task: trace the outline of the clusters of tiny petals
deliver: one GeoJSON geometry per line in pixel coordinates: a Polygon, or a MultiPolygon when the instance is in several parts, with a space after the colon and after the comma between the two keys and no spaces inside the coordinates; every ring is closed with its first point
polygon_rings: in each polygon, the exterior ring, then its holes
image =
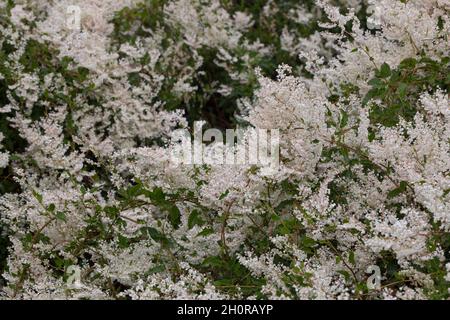
{"type": "MultiPolygon", "coordinates": [[[[438,263],[443,283],[450,285],[449,255],[436,242],[450,233],[450,120],[449,93],[442,88],[432,91],[425,87],[414,104],[418,112],[410,119],[401,119],[393,126],[374,125],[364,97],[371,87],[367,84],[384,62],[394,69],[404,60],[424,55],[435,61],[449,54],[450,1],[446,0],[423,0],[337,1],[349,8],[345,13],[323,0],[312,10],[297,4],[286,15],[297,24],[305,25],[317,18],[328,21],[319,24],[321,31],[304,38],[287,26],[280,31],[281,48],[304,62],[301,76],[284,63],[278,67],[276,80],[249,68],[275,49],[247,36],[255,22],[250,14],[238,11],[231,13],[217,0],[170,0],[161,12],[165,25],[149,30],[136,24],[134,41],[116,44],[113,20],[116,15],[144,4],[138,0],[19,1],[8,11],[0,0],[0,14],[8,18],[8,24],[0,23],[0,47],[7,44],[15,49],[3,63],[13,75],[0,74],[0,79],[15,79],[6,92],[8,103],[0,107],[0,115],[7,114],[8,125],[18,132],[26,147],[13,157],[4,145],[5,134],[0,132],[0,170],[9,167],[20,192],[0,196],[0,219],[7,227],[10,241],[8,269],[3,276],[8,285],[1,289],[0,298],[45,299],[108,299],[119,298],[146,299],[345,299],[360,298],[357,287],[368,282],[368,267],[387,268],[378,264],[388,258],[403,283],[394,290],[387,285],[368,292],[368,297],[387,299],[425,299],[436,284],[428,269],[438,263]],[[168,99],[160,96],[165,88],[187,106],[194,105],[203,66],[202,51],[215,52],[214,64],[242,88],[257,80],[259,84],[253,100],[236,97],[242,118],[250,127],[280,130],[280,168],[270,176],[255,165],[173,165],[171,155],[176,146],[168,142],[173,129],[189,127],[184,112],[170,110],[168,99]],[[222,265],[229,260],[260,286],[259,294],[245,295],[244,285],[222,286],[209,269],[222,265]],[[32,43],[48,48],[50,63],[67,66],[46,74],[24,66],[22,57],[32,43]],[[76,5],[81,9],[81,31],[67,29],[67,7],[76,5]],[[363,30],[355,12],[369,6],[371,31],[363,30]],[[66,271],[70,263],[77,267],[81,282],[68,288],[66,271]],[[352,83],[358,90],[345,94],[342,84],[352,83]],[[85,74],[83,81],[64,78],[77,72],[85,74]],[[148,193],[132,194],[133,186],[144,186],[148,193]],[[45,111],[36,120],[35,111],[40,108],[45,111]],[[168,29],[177,30],[176,36],[169,35],[168,29]],[[171,221],[174,211],[180,220],[171,221]]],[[[212,79],[205,97],[237,95],[230,87],[212,79]]],[[[267,21],[280,9],[270,0],[260,13],[267,21]]]]}

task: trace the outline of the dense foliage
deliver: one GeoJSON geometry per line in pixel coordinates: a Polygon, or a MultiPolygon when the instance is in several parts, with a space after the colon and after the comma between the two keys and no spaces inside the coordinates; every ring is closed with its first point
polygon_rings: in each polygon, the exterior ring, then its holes
{"type": "MultiPolygon", "coordinates": [[[[450,75],[450,0],[221,0],[0,0],[0,297],[6,299],[237,299],[448,299],[450,295],[450,117],[449,95],[450,75]],[[253,165],[175,165],[170,158],[178,143],[169,139],[174,129],[192,129],[195,121],[203,120],[206,128],[280,129],[280,165],[276,173],[268,174],[264,167],[253,165]],[[71,5],[80,9],[80,29],[69,28],[71,5]],[[379,283],[372,287],[372,269],[380,272],[379,283]],[[75,286],[70,285],[74,275],[79,275],[75,286]]],[[[218,143],[208,144],[207,152],[218,143]]]]}

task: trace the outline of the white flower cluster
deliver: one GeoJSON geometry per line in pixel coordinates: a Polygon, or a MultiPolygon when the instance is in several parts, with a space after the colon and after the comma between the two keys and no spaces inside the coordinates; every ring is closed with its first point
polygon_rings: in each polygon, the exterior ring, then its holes
{"type": "Polygon", "coordinates": [[[7,299],[125,299],[263,299],[419,299],[448,297],[450,284],[450,111],[448,85],[450,42],[450,0],[317,1],[308,6],[294,5],[284,12],[285,26],[278,29],[272,19],[284,9],[277,1],[269,0],[257,17],[246,11],[232,10],[218,0],[165,0],[162,8],[142,0],[0,1],[0,115],[9,129],[0,135],[0,170],[8,170],[17,190],[0,196],[0,220],[7,227],[10,244],[1,297],[7,299]],[[238,107],[236,118],[251,127],[280,130],[280,165],[276,174],[268,176],[255,165],[175,165],[169,160],[174,145],[167,140],[173,129],[189,127],[189,114],[198,103],[232,98],[238,107]],[[255,68],[279,49],[262,41],[263,33],[252,37],[252,30],[263,26],[275,34],[285,55],[302,62],[298,66],[278,65],[276,77],[270,78],[255,68]],[[67,7],[80,7],[80,30],[67,29],[67,7]],[[367,289],[368,266],[380,267],[381,285],[373,290],[367,289]],[[4,141],[14,130],[19,148],[12,152],[4,141]],[[370,6],[372,14],[367,22],[359,19],[356,12],[370,6]],[[318,31],[304,36],[302,27],[318,21],[318,31]],[[82,285],[75,287],[67,285],[75,274],[82,285]],[[239,88],[252,88],[251,96],[243,94],[239,88]],[[204,71],[210,62],[217,74],[204,71]],[[79,273],[67,272],[74,265],[79,273]],[[183,105],[185,113],[172,105],[183,105]]]}

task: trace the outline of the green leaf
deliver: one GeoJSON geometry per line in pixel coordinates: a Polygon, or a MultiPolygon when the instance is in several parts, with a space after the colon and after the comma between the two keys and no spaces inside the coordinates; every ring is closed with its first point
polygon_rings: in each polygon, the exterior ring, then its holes
{"type": "Polygon", "coordinates": [[[400,83],[397,89],[397,93],[400,97],[401,98],[405,98],[407,92],[408,86],[408,85],[404,83],[400,83]]]}
{"type": "Polygon", "coordinates": [[[346,281],[349,281],[351,277],[350,273],[346,270],[337,270],[337,272],[343,275],[346,281]]]}
{"type": "Polygon", "coordinates": [[[106,206],[103,210],[107,215],[109,218],[114,219],[118,217],[119,213],[119,209],[117,207],[113,206],[106,206]]]}
{"type": "Polygon", "coordinates": [[[158,242],[163,241],[168,239],[161,233],[161,232],[156,229],[152,227],[145,227],[144,230],[146,230],[149,236],[154,240],[158,242]]]}
{"type": "Polygon", "coordinates": [[[353,265],[357,264],[356,263],[355,258],[355,253],[352,251],[350,251],[349,254],[349,262],[353,265]]]}
{"type": "Polygon", "coordinates": [[[197,234],[197,237],[201,236],[205,237],[214,233],[214,230],[211,228],[205,228],[205,229],[201,231],[201,232],[197,234]]]}
{"type": "Polygon", "coordinates": [[[171,205],[168,210],[169,214],[169,220],[174,228],[177,229],[181,223],[181,214],[177,206],[175,205],[171,205]]]}
{"type": "Polygon", "coordinates": [[[229,190],[227,190],[221,194],[219,198],[219,200],[223,200],[229,193],[229,190]]]}
{"type": "Polygon", "coordinates": [[[377,73],[377,76],[380,78],[387,78],[391,75],[391,71],[390,67],[387,63],[383,63],[380,69],[377,73]]]}
{"type": "Polygon", "coordinates": [[[141,193],[142,185],[139,183],[129,188],[127,191],[128,198],[133,198],[140,194],[141,193]]]}
{"type": "Polygon", "coordinates": [[[401,181],[399,186],[396,188],[392,190],[388,193],[388,198],[391,199],[397,196],[406,191],[407,187],[407,182],[405,181],[401,181]]]}
{"type": "Polygon", "coordinates": [[[364,98],[362,102],[365,106],[369,101],[378,96],[379,96],[379,90],[376,88],[369,90],[365,97],[364,98]]]}
{"type": "Polygon", "coordinates": [[[341,109],[342,118],[341,116],[340,124],[340,128],[344,128],[348,123],[348,119],[349,119],[347,112],[346,112],[342,110],[341,109]]]}
{"type": "Polygon", "coordinates": [[[119,234],[118,237],[119,242],[118,243],[120,248],[124,249],[129,247],[129,242],[128,238],[125,237],[119,234]]]}
{"type": "Polygon", "coordinates": [[[58,211],[56,214],[56,218],[59,220],[66,222],[67,222],[67,218],[64,212],[58,211]]]}
{"type": "Polygon", "coordinates": [[[276,214],[272,214],[271,216],[271,220],[274,221],[280,221],[281,220],[280,216],[279,216],[276,214]]]}
{"type": "Polygon", "coordinates": [[[413,58],[407,58],[402,61],[399,66],[402,69],[413,69],[417,64],[417,60],[413,58]]]}
{"type": "Polygon", "coordinates": [[[316,245],[316,241],[313,239],[309,237],[305,236],[302,239],[302,244],[307,247],[312,247],[316,245]]]}
{"type": "Polygon", "coordinates": [[[344,159],[348,160],[349,158],[349,152],[347,148],[343,147],[339,149],[339,153],[344,157],[344,159]]]}
{"type": "Polygon", "coordinates": [[[200,212],[196,210],[193,210],[190,215],[188,219],[188,228],[191,229],[196,225],[202,226],[204,223],[200,216],[200,212]]]}
{"type": "Polygon", "coordinates": [[[150,275],[162,272],[164,272],[166,268],[165,267],[165,266],[161,264],[156,266],[155,266],[149,269],[146,273],[147,276],[150,275]]]}
{"type": "Polygon", "coordinates": [[[165,195],[162,189],[158,187],[151,191],[147,190],[144,190],[143,192],[144,196],[150,199],[153,203],[157,205],[165,202],[165,195]]]}
{"type": "Polygon", "coordinates": [[[368,84],[374,87],[378,87],[386,85],[385,84],[381,79],[377,78],[374,78],[370,80],[369,79],[368,84]]]}
{"type": "Polygon", "coordinates": [[[202,263],[202,266],[207,267],[219,267],[219,268],[223,266],[225,262],[224,261],[221,257],[217,256],[209,256],[211,257],[206,257],[202,263]]]}
{"type": "Polygon", "coordinates": [[[34,190],[33,191],[33,195],[37,200],[41,205],[43,202],[43,196],[34,190]]]}

